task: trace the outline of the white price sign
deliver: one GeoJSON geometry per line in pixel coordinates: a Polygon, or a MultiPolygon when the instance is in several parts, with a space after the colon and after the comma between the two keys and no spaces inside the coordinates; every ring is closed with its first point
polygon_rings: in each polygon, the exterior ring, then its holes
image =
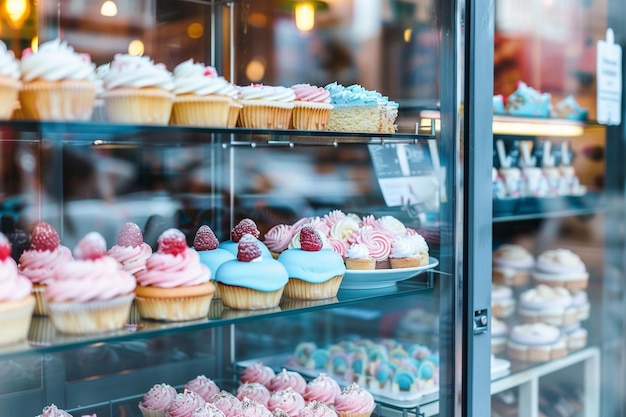
{"type": "Polygon", "coordinates": [[[596,59],[597,69],[597,122],[608,125],[619,125],[621,121],[622,68],[622,51],[620,45],[615,44],[613,30],[609,27],[606,32],[606,40],[599,40],[597,44],[597,55],[596,59]]]}

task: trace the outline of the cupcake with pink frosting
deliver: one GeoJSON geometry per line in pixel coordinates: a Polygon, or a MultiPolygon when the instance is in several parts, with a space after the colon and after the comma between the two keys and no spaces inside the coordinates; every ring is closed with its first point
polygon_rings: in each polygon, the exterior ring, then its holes
{"type": "Polygon", "coordinates": [[[318,401],[314,400],[305,405],[305,407],[300,411],[300,417],[337,417],[337,414],[331,405],[318,401]]]}
{"type": "Polygon", "coordinates": [[[335,398],[334,407],[339,417],[369,417],[375,408],[375,403],[372,395],[367,391],[355,383],[352,383],[341,391],[341,393],[335,398]]]}
{"type": "Polygon", "coordinates": [[[165,411],[173,399],[176,397],[177,393],[174,387],[168,384],[162,383],[154,385],[143,397],[142,400],[138,405],[143,417],[165,417],[165,411]]]}
{"type": "Polygon", "coordinates": [[[307,383],[304,394],[304,399],[308,402],[318,401],[328,405],[332,405],[336,396],[340,394],[341,389],[336,380],[321,372],[317,377],[307,383]]]}
{"type": "Polygon", "coordinates": [[[32,286],[31,282],[25,277],[19,273],[16,262],[11,256],[11,246],[6,236],[0,233],[0,325],[2,329],[0,333],[0,345],[11,344],[25,339],[29,329],[32,314],[35,304],[35,297],[31,294],[32,286]]]}
{"type": "Polygon", "coordinates": [[[276,374],[276,375],[270,382],[270,391],[275,391],[283,389],[291,388],[295,391],[302,395],[306,389],[306,382],[302,375],[297,372],[284,369],[282,371],[276,374]]]}
{"type": "Polygon", "coordinates": [[[295,102],[292,114],[292,128],[299,130],[326,130],[331,111],[333,107],[330,103],[330,92],[321,87],[313,86],[306,83],[292,85],[291,88],[295,94],[295,102]]]}
{"type": "Polygon", "coordinates": [[[221,390],[211,398],[210,402],[215,405],[218,409],[222,411],[226,417],[233,417],[237,415],[240,411],[241,407],[241,401],[235,396],[231,393],[225,390],[221,390]]]}
{"type": "Polygon", "coordinates": [[[200,262],[198,252],[188,247],[185,235],[178,229],[172,228],[163,232],[158,239],[158,250],[152,254],[146,263],[146,269],[137,273],[136,303],[141,317],[151,319],[169,321],[179,321],[199,319],[207,317],[215,290],[214,284],[210,282],[211,272],[208,267],[200,262]]]}
{"type": "Polygon", "coordinates": [[[123,328],[127,321],[134,296],[135,280],[131,274],[123,270],[115,259],[107,254],[106,240],[97,232],[90,232],[82,238],[74,249],[74,259],[58,266],[54,271],[54,279],[46,286],[45,295],[49,315],[54,326],[59,331],[72,334],[89,334],[115,330],[123,328]]]}
{"type": "Polygon", "coordinates": [[[241,403],[239,411],[234,417],[273,417],[272,412],[264,405],[256,401],[252,400],[246,397],[241,403]]]}
{"type": "Polygon", "coordinates": [[[145,269],[147,259],[152,255],[152,250],[150,246],[144,242],[142,231],[136,223],[130,222],[124,224],[119,233],[117,243],[109,249],[108,254],[114,258],[119,262],[123,269],[134,275],[134,274],[145,269]]]}
{"type": "Polygon", "coordinates": [[[241,383],[251,382],[255,382],[260,383],[265,386],[269,388],[270,382],[275,375],[273,369],[265,365],[261,362],[256,362],[251,365],[245,368],[242,372],[240,379],[241,383]]]}
{"type": "Polygon", "coordinates": [[[351,237],[354,243],[358,243],[364,245],[368,250],[370,255],[376,262],[376,269],[386,269],[390,268],[389,257],[391,250],[391,244],[393,236],[381,229],[370,226],[364,226],[357,230],[351,237]]]}
{"type": "Polygon", "coordinates": [[[271,396],[267,404],[268,409],[271,411],[278,409],[285,411],[290,417],[297,417],[302,409],[304,408],[305,402],[303,396],[295,391],[291,387],[283,390],[274,391],[271,396]]]}
{"type": "Polygon", "coordinates": [[[59,236],[56,230],[48,223],[41,221],[35,224],[31,234],[31,248],[23,252],[19,259],[18,266],[22,274],[32,282],[33,286],[33,293],[36,298],[36,303],[34,313],[37,315],[47,315],[47,311],[44,294],[46,286],[53,278],[53,271],[59,265],[65,264],[73,258],[70,249],[61,245],[59,236]]]}
{"type": "Polygon", "coordinates": [[[41,414],[36,417],[72,417],[72,415],[66,411],[58,408],[55,404],[50,404],[52,405],[46,406],[44,407],[41,414]]]}
{"type": "Polygon", "coordinates": [[[190,391],[185,391],[182,393],[178,393],[171,402],[170,402],[165,411],[165,417],[189,417],[197,409],[205,405],[205,400],[197,393],[190,391]]]}
{"type": "Polygon", "coordinates": [[[236,396],[241,402],[246,398],[253,400],[266,406],[270,398],[270,392],[267,387],[262,384],[254,382],[248,382],[241,384],[237,389],[236,396]]]}
{"type": "Polygon", "coordinates": [[[187,390],[195,392],[201,396],[205,401],[210,401],[212,397],[220,391],[220,389],[214,381],[208,378],[204,375],[200,375],[195,378],[189,381],[185,384],[183,388],[187,390]]]}
{"type": "Polygon", "coordinates": [[[225,417],[225,414],[218,408],[214,404],[210,403],[207,403],[200,407],[195,409],[192,413],[190,417],[225,417]]]}

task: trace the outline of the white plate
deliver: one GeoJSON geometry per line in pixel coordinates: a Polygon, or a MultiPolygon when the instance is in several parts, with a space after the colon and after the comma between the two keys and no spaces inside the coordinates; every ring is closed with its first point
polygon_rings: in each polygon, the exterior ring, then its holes
{"type": "Polygon", "coordinates": [[[494,357],[491,362],[491,379],[494,380],[500,378],[509,374],[510,370],[511,362],[505,359],[494,357]]]}
{"type": "Polygon", "coordinates": [[[430,256],[428,265],[410,268],[388,269],[360,270],[346,270],[339,289],[368,289],[383,288],[393,286],[399,281],[407,280],[437,266],[440,262],[435,258],[430,256]]]}

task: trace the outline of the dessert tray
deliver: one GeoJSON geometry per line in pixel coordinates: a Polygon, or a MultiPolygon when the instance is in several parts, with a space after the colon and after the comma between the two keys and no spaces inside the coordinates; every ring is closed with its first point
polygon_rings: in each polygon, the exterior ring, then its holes
{"type": "Polygon", "coordinates": [[[428,265],[411,268],[391,269],[357,270],[346,270],[346,271],[341,283],[340,289],[372,289],[390,287],[401,281],[409,279],[414,277],[436,267],[439,263],[438,259],[430,256],[428,265]]]}

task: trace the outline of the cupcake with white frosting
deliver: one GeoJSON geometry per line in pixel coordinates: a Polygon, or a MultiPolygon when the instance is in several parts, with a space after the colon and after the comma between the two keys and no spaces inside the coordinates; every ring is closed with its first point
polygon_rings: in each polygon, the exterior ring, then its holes
{"type": "Polygon", "coordinates": [[[13,52],[7,49],[6,44],[0,40],[0,119],[10,119],[17,102],[18,93],[21,87],[19,62],[15,57],[13,52]]]}
{"type": "Polygon", "coordinates": [[[295,103],[295,92],[290,88],[279,86],[271,86],[260,84],[254,84],[247,86],[239,87],[240,102],[243,106],[240,112],[238,124],[243,127],[252,128],[275,129],[289,129],[291,125],[292,113],[295,103]]]}

